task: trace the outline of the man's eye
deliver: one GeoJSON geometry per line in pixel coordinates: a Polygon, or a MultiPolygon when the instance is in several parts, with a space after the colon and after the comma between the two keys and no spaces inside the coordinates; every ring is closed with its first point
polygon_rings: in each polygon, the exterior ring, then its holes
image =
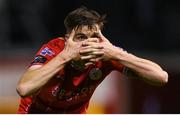
{"type": "Polygon", "coordinates": [[[85,40],[87,38],[83,36],[80,36],[76,38],[79,40],[85,40]]]}

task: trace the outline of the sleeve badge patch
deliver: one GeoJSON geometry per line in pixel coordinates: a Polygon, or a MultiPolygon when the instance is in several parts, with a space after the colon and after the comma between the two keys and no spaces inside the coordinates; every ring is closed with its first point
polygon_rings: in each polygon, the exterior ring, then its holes
{"type": "Polygon", "coordinates": [[[32,63],[32,64],[35,63],[45,63],[47,59],[44,57],[40,55],[39,55],[35,57],[32,63]]]}
{"type": "Polygon", "coordinates": [[[55,54],[54,52],[47,47],[46,47],[41,51],[40,55],[44,56],[48,55],[51,56],[55,54]]]}

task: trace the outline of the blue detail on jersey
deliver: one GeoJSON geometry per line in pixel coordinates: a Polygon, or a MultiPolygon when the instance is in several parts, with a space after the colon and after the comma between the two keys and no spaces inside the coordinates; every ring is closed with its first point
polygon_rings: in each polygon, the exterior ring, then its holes
{"type": "Polygon", "coordinates": [[[53,51],[52,51],[47,47],[45,48],[41,51],[40,55],[46,56],[47,55],[51,56],[55,54],[53,51]]]}

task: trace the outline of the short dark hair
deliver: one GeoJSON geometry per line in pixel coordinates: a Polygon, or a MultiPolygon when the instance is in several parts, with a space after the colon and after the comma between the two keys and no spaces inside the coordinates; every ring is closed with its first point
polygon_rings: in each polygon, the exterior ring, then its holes
{"type": "Polygon", "coordinates": [[[68,33],[71,32],[73,28],[78,27],[85,26],[89,26],[91,29],[94,24],[98,24],[101,30],[103,28],[104,24],[106,21],[105,22],[106,15],[102,15],[102,17],[100,14],[93,10],[87,9],[86,7],[82,6],[79,8],[78,8],[75,10],[69,13],[66,17],[64,21],[64,23],[66,30],[68,33]]]}

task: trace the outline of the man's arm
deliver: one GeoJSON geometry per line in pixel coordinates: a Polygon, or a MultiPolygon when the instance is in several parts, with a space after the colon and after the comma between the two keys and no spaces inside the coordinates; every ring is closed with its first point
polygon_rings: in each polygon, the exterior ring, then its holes
{"type": "Polygon", "coordinates": [[[119,48],[113,48],[112,53],[113,51],[113,59],[117,60],[118,61],[125,66],[125,75],[130,76],[138,77],[138,78],[142,79],[147,82],[151,84],[157,85],[161,85],[168,82],[168,75],[166,71],[165,71],[157,64],[156,63],[149,60],[138,57],[132,54],[126,52],[119,48]]]}
{"type": "Polygon", "coordinates": [[[81,46],[81,43],[77,43],[73,41],[75,31],[73,30],[70,35],[67,41],[66,42],[65,48],[63,49],[61,53],[60,53],[50,61],[46,64],[42,66],[38,66],[36,65],[32,66],[24,73],[19,81],[18,85],[17,86],[17,92],[18,92],[20,96],[25,97],[31,95],[37,91],[49,81],[59,70],[63,69],[66,64],[71,60],[78,57],[79,55],[79,50],[81,46]]]}
{"type": "Polygon", "coordinates": [[[22,76],[17,86],[17,92],[18,92],[20,96],[25,97],[30,95],[34,93],[38,90],[50,80],[57,72],[63,68],[70,59],[71,58],[63,56],[63,54],[61,54],[52,59],[51,61],[46,64],[42,66],[38,65],[31,66],[22,76]]]}
{"type": "MultiPolygon", "coordinates": [[[[106,60],[115,60],[120,63],[124,65],[125,67],[129,68],[129,74],[127,75],[134,73],[132,74],[147,81],[152,84],[163,84],[168,82],[168,74],[157,64],[149,60],[141,58],[127,52],[122,49],[115,46],[110,43],[108,39],[106,39],[102,34],[100,30],[99,33],[99,37],[101,38],[102,42],[98,43],[87,42],[83,44],[87,46],[89,46],[84,50],[80,51],[81,53],[85,53],[90,52],[96,56],[94,59],[90,59],[90,61],[106,60]],[[97,49],[97,46],[102,47],[104,48],[102,49],[97,49]]],[[[82,57],[81,57],[82,59],[84,58],[82,57]]]]}
{"type": "Polygon", "coordinates": [[[104,55],[107,56],[106,58],[112,59],[117,61],[122,64],[126,67],[129,68],[129,73],[128,71],[127,75],[134,75],[140,78],[141,78],[151,84],[153,84],[160,85],[168,82],[168,75],[166,71],[165,71],[157,64],[156,63],[146,59],[141,58],[127,52],[120,48],[113,46],[100,32],[100,35],[104,43],[102,43],[104,47],[104,55]]]}

